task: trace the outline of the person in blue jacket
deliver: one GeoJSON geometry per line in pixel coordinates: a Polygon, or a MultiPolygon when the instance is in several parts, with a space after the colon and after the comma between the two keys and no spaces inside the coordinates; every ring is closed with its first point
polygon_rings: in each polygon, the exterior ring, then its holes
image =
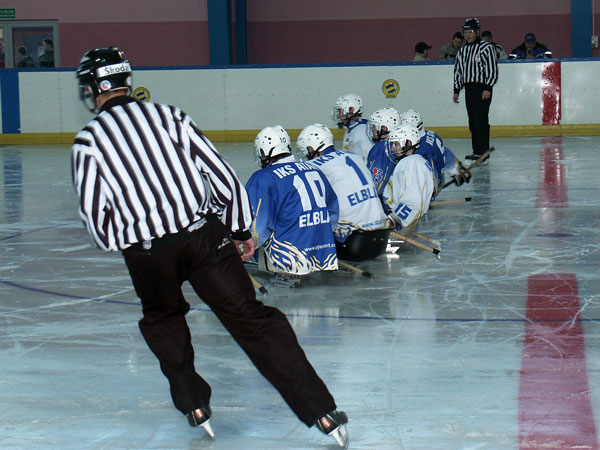
{"type": "Polygon", "coordinates": [[[549,58],[553,57],[552,53],[548,47],[542,43],[538,42],[534,33],[527,33],[524,38],[524,42],[513,50],[509,55],[509,59],[528,59],[549,58]]]}

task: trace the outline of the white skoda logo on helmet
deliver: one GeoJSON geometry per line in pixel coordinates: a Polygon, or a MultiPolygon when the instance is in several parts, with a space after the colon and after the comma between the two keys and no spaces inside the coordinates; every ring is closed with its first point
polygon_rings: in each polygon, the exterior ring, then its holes
{"type": "Polygon", "coordinates": [[[96,71],[96,77],[101,78],[117,74],[131,72],[131,67],[129,63],[125,62],[126,63],[115,64],[98,68],[96,71]]]}

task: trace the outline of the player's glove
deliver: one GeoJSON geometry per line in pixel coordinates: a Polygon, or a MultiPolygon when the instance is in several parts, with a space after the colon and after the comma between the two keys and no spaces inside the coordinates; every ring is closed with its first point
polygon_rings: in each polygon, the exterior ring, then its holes
{"type": "Polygon", "coordinates": [[[471,176],[470,172],[463,171],[453,176],[453,178],[457,186],[460,186],[464,183],[469,183],[471,178],[471,176]]]}
{"type": "Polygon", "coordinates": [[[462,163],[462,162],[457,159],[456,162],[456,168],[458,173],[455,175],[453,175],[453,179],[457,186],[461,186],[464,183],[469,183],[471,176],[470,172],[467,169],[462,163]]]}
{"type": "Polygon", "coordinates": [[[392,228],[397,230],[401,230],[402,226],[400,218],[395,214],[391,213],[387,215],[385,222],[385,228],[392,228]]]}

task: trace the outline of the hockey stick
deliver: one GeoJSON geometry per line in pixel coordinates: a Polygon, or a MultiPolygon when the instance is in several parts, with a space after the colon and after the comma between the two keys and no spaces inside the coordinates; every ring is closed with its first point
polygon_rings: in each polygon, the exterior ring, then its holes
{"type": "Polygon", "coordinates": [[[252,275],[248,274],[255,288],[259,290],[262,294],[266,294],[268,293],[267,289],[258,282],[252,275]]]}
{"type": "Polygon", "coordinates": [[[373,276],[370,272],[363,270],[360,269],[342,261],[338,260],[338,265],[339,267],[359,274],[368,278],[372,278],[373,276]]]}
{"type": "Polygon", "coordinates": [[[466,202],[470,202],[472,199],[472,197],[467,197],[463,198],[451,200],[437,201],[434,201],[430,203],[430,207],[437,206],[453,204],[461,203],[466,202]]]}
{"type": "Polygon", "coordinates": [[[420,242],[416,240],[404,235],[397,232],[392,231],[390,234],[393,238],[404,241],[410,244],[425,250],[439,257],[440,250],[427,245],[420,242]]]}
{"type": "MultiPolygon", "coordinates": [[[[495,147],[491,147],[490,149],[485,152],[476,160],[464,170],[460,172],[462,173],[460,174],[468,173],[475,167],[485,161],[490,156],[491,152],[495,150],[495,147]]],[[[443,189],[450,185],[457,182],[454,178],[446,183],[442,186],[442,190],[443,189]]]]}
{"type": "Polygon", "coordinates": [[[412,235],[419,239],[423,240],[439,247],[441,247],[441,243],[438,241],[416,232],[412,232],[412,235]]]}

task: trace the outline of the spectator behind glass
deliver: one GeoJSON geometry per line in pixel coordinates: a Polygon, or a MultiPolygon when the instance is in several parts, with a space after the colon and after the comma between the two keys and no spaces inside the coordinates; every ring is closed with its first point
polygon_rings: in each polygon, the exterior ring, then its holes
{"type": "Polygon", "coordinates": [[[541,43],[537,42],[535,34],[531,33],[527,33],[524,38],[524,42],[519,46],[512,50],[512,51],[508,58],[515,59],[525,59],[548,58],[553,58],[552,53],[548,47],[541,43]]]}
{"type": "Polygon", "coordinates": [[[496,50],[498,59],[507,59],[508,57],[502,45],[493,41],[493,37],[491,31],[486,30],[481,33],[481,38],[494,46],[496,50]]]}
{"type": "Polygon", "coordinates": [[[22,46],[17,48],[17,58],[18,58],[16,67],[20,68],[34,68],[35,66],[33,59],[28,53],[26,47],[22,46]]]}
{"type": "Polygon", "coordinates": [[[433,47],[424,42],[420,42],[416,44],[415,49],[415,55],[413,59],[413,61],[429,61],[428,55],[428,51],[433,47]]]}
{"type": "Polygon", "coordinates": [[[0,68],[4,68],[5,66],[5,57],[4,46],[4,42],[2,41],[0,41],[0,68]]]}
{"type": "Polygon", "coordinates": [[[463,44],[464,39],[462,34],[460,32],[456,32],[453,36],[452,42],[445,45],[440,48],[437,59],[442,60],[446,59],[453,60],[455,59],[456,55],[463,44]]]}
{"type": "Polygon", "coordinates": [[[54,50],[53,43],[52,39],[43,39],[43,52],[40,56],[39,60],[40,62],[40,67],[55,67],[54,56],[54,50]]]}

